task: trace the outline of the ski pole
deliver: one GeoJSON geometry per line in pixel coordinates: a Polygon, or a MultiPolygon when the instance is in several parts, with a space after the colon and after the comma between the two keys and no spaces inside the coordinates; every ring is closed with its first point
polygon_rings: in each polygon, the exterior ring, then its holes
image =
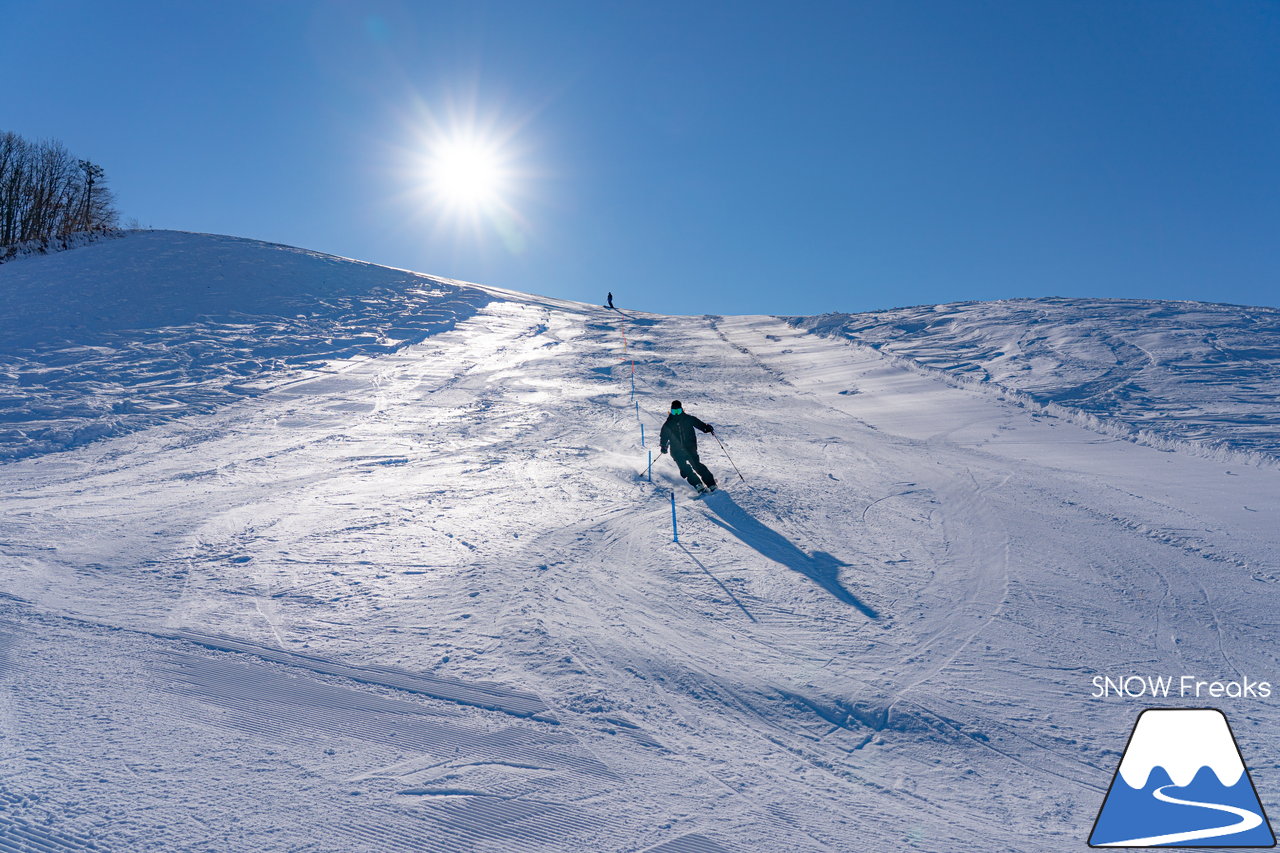
{"type": "Polygon", "coordinates": [[[715,437],[731,464],[742,481],[745,483],[745,479],[733,461],[722,441],[720,440],[719,436],[712,432],[713,437],[715,437]]]}

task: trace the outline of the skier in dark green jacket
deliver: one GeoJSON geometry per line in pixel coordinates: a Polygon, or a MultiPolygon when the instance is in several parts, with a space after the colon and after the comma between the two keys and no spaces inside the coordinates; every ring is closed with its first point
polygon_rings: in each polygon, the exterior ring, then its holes
{"type": "Polygon", "coordinates": [[[680,400],[672,401],[670,413],[661,430],[660,437],[660,453],[670,452],[679,469],[682,476],[702,494],[715,491],[717,487],[715,478],[699,458],[695,428],[705,433],[714,433],[714,428],[694,416],[684,412],[680,400]]]}

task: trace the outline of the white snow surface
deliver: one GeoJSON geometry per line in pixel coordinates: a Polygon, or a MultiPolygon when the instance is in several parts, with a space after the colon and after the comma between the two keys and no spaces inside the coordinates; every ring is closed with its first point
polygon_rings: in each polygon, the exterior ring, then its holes
{"type": "MultiPolygon", "coordinates": [[[[904,363],[893,355],[771,317],[680,317],[616,311],[441,280],[245,240],[155,232],[0,266],[0,286],[21,294],[28,323],[5,316],[5,358],[12,367],[10,457],[0,471],[0,850],[207,851],[1057,851],[1083,847],[1142,701],[1091,698],[1094,674],[1275,680],[1280,491],[1275,467],[1138,443],[904,363]],[[641,476],[671,398],[715,426],[746,482],[708,435],[699,446],[724,490],[696,502],[667,457],[641,476]],[[168,398],[175,404],[137,419],[100,420],[117,403],[168,398]],[[108,437],[88,442],[75,425],[103,424],[108,437]],[[226,391],[240,375],[252,378],[252,395],[226,391]],[[673,490],[681,540],[671,541],[673,490]]],[[[1227,710],[1265,805],[1277,812],[1276,703],[1238,700],[1227,710]]],[[[1168,304],[1191,324],[1215,307],[1168,304]]],[[[1209,440],[1238,440],[1232,418],[1209,440]]],[[[1212,433],[1207,402],[1196,417],[1212,433]]]]}
{"type": "Polygon", "coordinates": [[[305,370],[324,370],[332,362],[387,353],[446,329],[490,300],[489,294],[476,287],[461,288],[445,280],[256,241],[174,232],[143,232],[77,249],[0,265],[0,459],[71,448],[108,435],[120,434],[258,393],[305,370]]]}
{"type": "Polygon", "coordinates": [[[1119,772],[1127,786],[1136,789],[1144,789],[1152,771],[1158,766],[1164,768],[1175,786],[1182,787],[1189,786],[1202,767],[1209,767],[1223,786],[1233,787],[1246,772],[1224,715],[1216,709],[1152,709],[1142,713],[1120,765],[1119,772]]]}
{"type": "Polygon", "coordinates": [[[964,303],[792,319],[799,327],[841,336],[968,387],[979,387],[1077,421],[1098,430],[1152,444],[1274,464],[1280,460],[1280,422],[1275,401],[1280,393],[1280,310],[1273,308],[1154,300],[1037,298],[964,303]]]}

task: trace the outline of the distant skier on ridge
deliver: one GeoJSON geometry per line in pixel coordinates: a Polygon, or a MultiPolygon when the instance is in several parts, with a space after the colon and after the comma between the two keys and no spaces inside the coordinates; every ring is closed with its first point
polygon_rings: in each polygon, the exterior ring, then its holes
{"type": "Polygon", "coordinates": [[[612,292],[608,292],[607,299],[607,308],[616,310],[613,301],[613,296],[612,292]]]}
{"type": "Polygon", "coordinates": [[[674,400],[671,405],[670,413],[661,429],[660,438],[660,455],[670,452],[679,469],[682,476],[702,494],[713,492],[717,489],[715,478],[699,458],[694,428],[714,435],[714,428],[692,415],[684,412],[680,400],[674,400]]]}

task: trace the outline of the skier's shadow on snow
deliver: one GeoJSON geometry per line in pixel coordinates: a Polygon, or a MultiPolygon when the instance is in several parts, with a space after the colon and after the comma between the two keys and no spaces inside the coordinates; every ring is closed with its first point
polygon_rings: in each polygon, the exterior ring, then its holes
{"type": "Polygon", "coordinates": [[[785,537],[764,524],[734,502],[730,496],[722,492],[710,497],[705,504],[719,517],[709,517],[710,521],[734,535],[766,557],[807,577],[840,601],[853,607],[871,619],[879,619],[878,612],[861,601],[841,585],[838,578],[839,568],[850,565],[821,550],[807,554],[785,537]]]}

